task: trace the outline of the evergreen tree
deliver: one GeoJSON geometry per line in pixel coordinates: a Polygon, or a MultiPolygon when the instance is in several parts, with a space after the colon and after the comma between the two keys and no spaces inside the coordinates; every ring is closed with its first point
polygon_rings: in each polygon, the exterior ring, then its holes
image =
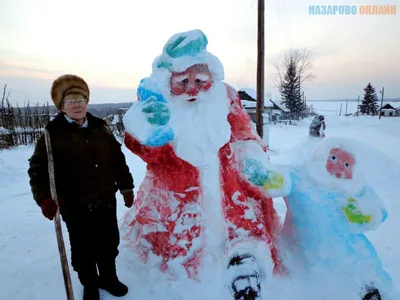
{"type": "Polygon", "coordinates": [[[286,74],[285,74],[279,89],[280,91],[282,102],[289,111],[291,115],[291,119],[300,115],[304,108],[304,104],[301,100],[300,87],[300,83],[299,78],[297,72],[295,61],[291,58],[288,65],[287,64],[286,74]]]}
{"type": "Polygon", "coordinates": [[[367,83],[369,84],[364,88],[365,95],[364,93],[364,100],[363,98],[362,103],[360,106],[360,112],[368,115],[373,114],[373,115],[377,112],[379,107],[378,103],[378,99],[377,95],[375,91],[375,87],[372,86],[371,83],[367,83]]]}

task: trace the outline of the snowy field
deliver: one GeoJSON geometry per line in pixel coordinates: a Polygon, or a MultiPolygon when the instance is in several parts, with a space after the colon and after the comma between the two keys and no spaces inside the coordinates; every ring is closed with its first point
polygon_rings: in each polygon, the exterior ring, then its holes
{"type": "MultiPolygon", "coordinates": [[[[346,113],[346,105],[347,107],[347,114],[354,113],[358,112],[357,111],[357,101],[309,101],[308,100],[307,105],[312,105],[315,110],[320,114],[334,116],[339,116],[341,110],[341,115],[345,115],[346,113]]],[[[361,101],[360,99],[360,103],[361,105],[361,101]]]]}
{"type": "MultiPolygon", "coordinates": [[[[31,194],[27,172],[29,158],[33,152],[33,146],[0,151],[0,300],[50,300],[65,299],[65,294],[53,223],[43,217],[31,194]]],[[[369,163],[366,167],[366,177],[369,184],[373,187],[384,202],[389,214],[387,221],[380,226],[377,231],[366,233],[378,251],[385,268],[392,276],[396,286],[400,287],[400,245],[398,231],[400,227],[400,203],[399,199],[400,169],[400,118],[354,117],[340,117],[335,113],[330,114],[319,111],[326,115],[327,128],[325,132],[327,136],[338,136],[355,139],[364,143],[369,147],[364,151],[369,158],[369,163]]],[[[308,136],[308,126],[311,120],[304,120],[297,126],[275,125],[269,126],[270,145],[272,162],[284,164],[294,162],[306,154],[308,136]]],[[[124,263],[122,254],[117,259],[120,279],[130,287],[130,293],[121,299],[142,299],[138,296],[141,286],[128,271],[124,263]]],[[[136,190],[144,176],[145,166],[141,160],[133,155],[124,147],[125,154],[136,184],[136,190]]],[[[82,289],[75,273],[71,270],[75,299],[81,299],[82,289]]],[[[118,194],[119,205],[118,214],[120,219],[127,209],[123,204],[122,197],[118,194]]],[[[286,210],[282,202],[276,201],[276,208],[282,216],[286,210]]],[[[105,292],[101,291],[102,300],[116,299],[105,292]]],[[[69,259],[69,247],[65,226],[64,233],[69,259]]],[[[335,108],[325,110],[339,110],[340,104],[335,108]]],[[[295,299],[302,300],[301,296],[295,299]]]]}

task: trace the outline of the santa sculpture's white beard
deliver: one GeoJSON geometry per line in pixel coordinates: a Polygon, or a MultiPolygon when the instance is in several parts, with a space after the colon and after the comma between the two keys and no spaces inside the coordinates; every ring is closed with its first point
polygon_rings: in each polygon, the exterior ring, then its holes
{"type": "Polygon", "coordinates": [[[171,116],[169,124],[175,134],[175,138],[173,144],[176,155],[197,167],[206,167],[218,154],[219,149],[230,140],[231,134],[231,130],[230,125],[227,119],[229,111],[229,102],[225,86],[222,82],[214,82],[211,88],[206,92],[199,93],[194,102],[186,101],[192,97],[186,95],[176,96],[172,95],[168,97],[168,102],[171,112],[171,116]]]}

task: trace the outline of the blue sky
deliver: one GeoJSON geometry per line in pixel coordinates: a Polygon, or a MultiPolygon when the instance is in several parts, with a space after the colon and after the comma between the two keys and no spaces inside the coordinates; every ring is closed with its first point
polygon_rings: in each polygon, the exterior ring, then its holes
{"type": "MultiPolygon", "coordinates": [[[[0,87],[8,83],[11,101],[21,103],[28,101],[42,103],[49,100],[49,91],[52,81],[61,74],[76,73],[86,79],[93,91],[91,102],[99,103],[135,100],[136,88],[141,78],[149,76],[154,58],[161,53],[163,46],[170,36],[175,33],[197,28],[205,31],[209,41],[208,50],[219,57],[225,67],[226,81],[237,88],[256,87],[257,28],[257,0],[205,0],[199,1],[177,0],[161,0],[143,1],[121,0],[106,1],[96,0],[2,0],[0,14],[0,87]]],[[[384,85],[386,97],[400,97],[400,0],[311,1],[289,0],[266,0],[266,87],[276,98],[280,95],[270,80],[274,70],[271,63],[282,57],[284,52],[291,48],[309,48],[317,54],[313,69],[317,79],[304,86],[307,99],[353,99],[360,95],[364,86],[370,81],[379,89],[384,85]],[[397,16],[352,15],[348,16],[321,16],[309,15],[309,5],[397,5],[397,16]]]]}

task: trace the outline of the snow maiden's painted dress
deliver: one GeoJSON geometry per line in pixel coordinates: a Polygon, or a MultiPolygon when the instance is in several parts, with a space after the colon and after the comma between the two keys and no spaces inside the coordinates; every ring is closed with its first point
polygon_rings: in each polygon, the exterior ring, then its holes
{"type": "Polygon", "coordinates": [[[364,233],[370,230],[375,230],[387,217],[387,213],[382,202],[369,185],[365,182],[362,171],[362,162],[357,153],[368,146],[353,141],[339,138],[328,138],[317,145],[311,156],[300,166],[291,169],[290,175],[291,191],[285,198],[288,208],[283,229],[281,235],[281,249],[286,249],[284,257],[291,256],[287,261],[295,262],[289,268],[291,273],[296,273],[300,276],[307,274],[311,276],[309,280],[326,287],[326,293],[338,294],[342,293],[349,299],[398,299],[392,285],[392,280],[383,268],[377,253],[373,246],[364,233]]]}

